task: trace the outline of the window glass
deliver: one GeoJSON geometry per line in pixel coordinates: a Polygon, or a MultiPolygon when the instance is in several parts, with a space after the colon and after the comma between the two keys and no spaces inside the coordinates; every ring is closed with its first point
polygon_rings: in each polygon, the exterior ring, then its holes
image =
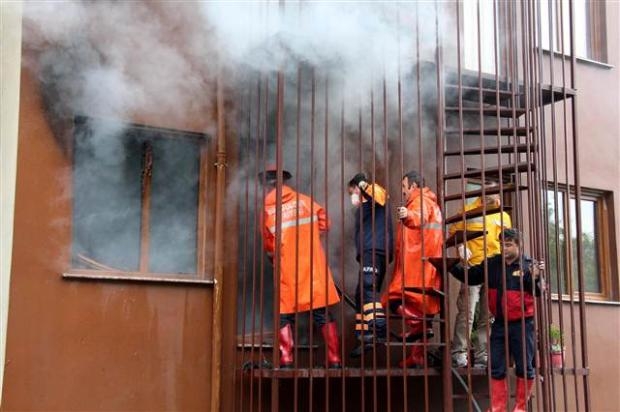
{"type": "MultiPolygon", "coordinates": [[[[568,0],[557,1],[541,0],[540,5],[541,26],[540,43],[544,49],[551,50],[551,37],[553,37],[554,51],[570,55],[570,23],[569,4],[568,0]],[[552,20],[548,19],[551,14],[552,20]],[[550,34],[550,25],[552,29],[550,34]]],[[[602,50],[594,50],[595,47],[601,48],[605,47],[603,43],[596,45],[592,42],[593,37],[605,38],[605,29],[592,24],[590,13],[598,13],[604,17],[604,2],[597,2],[591,3],[584,0],[572,0],[574,7],[574,36],[576,56],[596,60],[602,59],[605,54],[602,50]]]]}
{"type": "MultiPolygon", "coordinates": [[[[560,282],[562,295],[578,291],[577,276],[578,272],[577,261],[577,233],[575,199],[571,197],[569,204],[570,227],[565,226],[567,200],[565,191],[557,192],[557,207],[555,206],[554,191],[548,191],[547,208],[549,223],[548,241],[549,253],[548,264],[551,287],[554,293],[559,293],[558,278],[560,282]],[[570,284],[568,276],[569,261],[567,256],[569,246],[571,263],[570,267],[571,273],[570,284]],[[567,229],[570,233],[570,241],[567,246],[566,237],[567,229]]],[[[584,291],[592,293],[602,293],[601,277],[602,275],[599,248],[602,237],[601,228],[597,219],[597,212],[603,199],[581,199],[581,210],[583,257],[584,291]]]]}
{"type": "MultiPolygon", "coordinates": [[[[581,209],[582,238],[583,257],[583,272],[586,292],[601,293],[597,238],[596,205],[595,201],[581,199],[581,209]]],[[[576,220],[573,216],[576,216],[575,199],[571,199],[570,205],[571,215],[571,235],[572,239],[573,275],[574,290],[578,288],[577,277],[578,273],[577,262],[577,240],[576,235],[577,231],[576,220]]]]}
{"type": "Polygon", "coordinates": [[[123,129],[112,125],[84,123],[76,124],[74,151],[73,188],[74,193],[73,214],[73,265],[78,268],[93,268],[92,264],[87,262],[92,260],[117,270],[136,271],[139,265],[140,240],[141,188],[140,182],[142,149],[139,141],[126,139],[123,129]]]}
{"type": "Polygon", "coordinates": [[[547,206],[549,225],[548,240],[549,256],[548,269],[549,267],[548,275],[552,290],[555,294],[559,292],[558,285],[558,278],[562,289],[562,293],[567,293],[567,286],[565,280],[565,270],[566,245],[564,229],[564,195],[561,191],[557,193],[557,201],[553,191],[548,191],[547,206]]]}
{"type": "Polygon", "coordinates": [[[463,21],[464,65],[467,69],[477,71],[481,68],[482,72],[489,73],[495,73],[495,36],[494,1],[463,0],[463,21]],[[481,52],[479,54],[479,41],[478,34],[480,31],[480,48],[481,52]]]}
{"type": "Polygon", "coordinates": [[[81,118],[75,125],[74,159],[73,250],[73,268],[147,273],[192,274],[197,273],[197,238],[200,162],[200,141],[180,134],[157,129],[131,126],[81,118]]]}
{"type": "Polygon", "coordinates": [[[182,139],[160,139],[153,139],[153,166],[150,222],[150,238],[149,265],[150,271],[169,273],[196,273],[196,230],[198,195],[198,180],[200,164],[199,150],[197,142],[182,139]]]}

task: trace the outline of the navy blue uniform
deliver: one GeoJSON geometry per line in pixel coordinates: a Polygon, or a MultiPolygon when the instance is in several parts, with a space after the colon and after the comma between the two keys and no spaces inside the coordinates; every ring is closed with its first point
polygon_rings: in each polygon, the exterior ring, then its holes
{"type": "Polygon", "coordinates": [[[356,210],[355,217],[355,232],[356,258],[360,265],[359,281],[356,288],[355,301],[358,312],[356,316],[356,334],[360,339],[371,340],[374,332],[378,337],[384,337],[386,333],[385,313],[380,301],[380,294],[379,290],[385,276],[388,260],[392,261],[393,251],[393,236],[392,223],[389,213],[389,205],[386,191],[380,186],[376,184],[371,184],[361,193],[365,200],[356,210]]]}
{"type": "MultiPolygon", "coordinates": [[[[488,270],[488,293],[489,309],[495,318],[492,326],[491,337],[491,371],[493,379],[503,379],[506,375],[504,341],[507,336],[509,350],[514,359],[516,367],[516,375],[520,377],[534,378],[533,358],[534,354],[534,297],[540,295],[539,279],[534,280],[530,271],[530,266],[535,262],[527,256],[523,256],[511,264],[503,265],[501,254],[486,259],[488,270]],[[525,357],[522,351],[523,326],[525,333],[525,357]],[[504,323],[504,319],[508,320],[506,329],[504,323]],[[505,286],[503,279],[503,273],[505,273],[505,286]]],[[[468,285],[476,285],[484,283],[484,261],[468,269],[468,285]]],[[[461,263],[449,270],[460,282],[465,282],[465,269],[461,263]]]]}

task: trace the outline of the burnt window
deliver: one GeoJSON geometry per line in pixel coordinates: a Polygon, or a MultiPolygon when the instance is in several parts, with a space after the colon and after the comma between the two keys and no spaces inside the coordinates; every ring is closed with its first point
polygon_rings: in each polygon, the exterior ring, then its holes
{"type": "Polygon", "coordinates": [[[200,200],[201,154],[205,140],[203,135],[78,117],[75,122],[73,156],[73,229],[72,268],[140,275],[199,275],[199,213],[204,207],[200,200]]]}

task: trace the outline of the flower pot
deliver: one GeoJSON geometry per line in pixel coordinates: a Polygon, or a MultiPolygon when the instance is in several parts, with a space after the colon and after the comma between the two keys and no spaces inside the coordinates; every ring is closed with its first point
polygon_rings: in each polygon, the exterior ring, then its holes
{"type": "Polygon", "coordinates": [[[562,368],[563,364],[564,351],[559,351],[561,352],[551,352],[551,364],[553,368],[562,368]]]}

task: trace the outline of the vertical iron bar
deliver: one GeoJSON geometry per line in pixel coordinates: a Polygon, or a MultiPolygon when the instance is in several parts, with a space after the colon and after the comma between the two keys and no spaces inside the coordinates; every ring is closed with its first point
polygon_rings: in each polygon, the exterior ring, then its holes
{"type": "MultiPolygon", "coordinates": [[[[504,196],[502,162],[502,136],[500,131],[501,125],[500,84],[499,80],[500,62],[499,37],[500,35],[498,18],[500,11],[498,8],[498,0],[494,0],[493,6],[494,44],[494,66],[495,74],[494,78],[496,106],[496,127],[498,131],[496,136],[497,148],[498,176],[500,207],[500,217],[502,228],[504,225],[504,196]]],[[[487,352],[488,356],[487,363],[487,386],[490,394],[491,384],[492,374],[490,354],[491,355],[490,323],[489,321],[486,328],[487,342],[487,352]]],[[[486,307],[489,308],[488,285],[488,266],[485,260],[485,283],[486,287],[484,296],[486,307]]],[[[506,263],[502,260],[503,265],[506,263]]],[[[518,187],[514,191],[518,191],[518,187]]],[[[505,9],[502,6],[501,10],[505,9]]],[[[501,271],[504,275],[504,270],[501,271]]]]}
{"type": "MultiPolygon", "coordinates": [[[[558,232],[559,220],[557,214],[558,208],[557,157],[556,159],[557,147],[557,138],[555,112],[555,96],[553,92],[555,81],[555,70],[554,65],[555,59],[553,51],[555,50],[555,43],[553,33],[553,10],[552,3],[549,2],[548,14],[549,34],[549,40],[551,52],[549,60],[550,68],[549,72],[550,76],[551,102],[550,106],[551,120],[551,129],[552,149],[554,188],[554,205],[556,212],[556,259],[559,259],[559,230],[558,232]]],[[[558,320],[561,331],[563,328],[564,318],[563,314],[562,281],[558,264],[557,276],[558,294],[558,320]]],[[[562,373],[562,379],[564,402],[564,410],[567,411],[566,373],[562,373]]],[[[561,33],[563,25],[561,17],[559,23],[561,33]]],[[[563,44],[563,34],[560,35],[560,43],[563,44]]],[[[560,15],[563,13],[560,9],[560,15]]],[[[553,369],[550,374],[553,375],[553,369]]],[[[574,393],[578,397],[577,392],[574,393]]]]}
{"type": "MultiPolygon", "coordinates": [[[[329,220],[329,186],[328,175],[329,155],[328,149],[329,145],[329,77],[325,76],[324,117],[324,191],[325,194],[324,205],[325,212],[329,220]]],[[[330,275],[329,268],[329,231],[325,231],[325,265],[324,269],[325,275],[324,283],[325,283],[324,293],[327,301],[329,283],[328,279],[330,275]]],[[[329,411],[329,374],[326,373],[325,378],[325,400],[324,411],[329,411]]],[[[328,368],[328,355],[327,342],[325,342],[325,367],[328,368]]],[[[326,317],[327,318],[329,311],[329,307],[327,303],[324,309],[326,317]]],[[[338,334],[342,337],[342,332],[338,334]]]]}
{"type": "MultiPolygon", "coordinates": [[[[443,68],[443,54],[442,43],[440,32],[438,1],[435,0],[434,4],[435,16],[435,56],[437,95],[436,118],[436,127],[435,134],[437,144],[436,155],[437,196],[440,201],[440,209],[445,212],[444,189],[444,179],[445,161],[443,157],[444,151],[445,125],[445,120],[444,116],[445,104],[443,68]]],[[[450,344],[450,333],[447,331],[450,317],[450,306],[447,298],[443,302],[444,319],[442,332],[443,336],[441,337],[445,344],[443,348],[442,367],[443,397],[443,412],[451,412],[453,409],[453,397],[451,367],[450,344]]],[[[449,277],[446,268],[446,249],[445,244],[442,246],[443,264],[443,274],[442,281],[444,288],[444,293],[446,297],[450,296],[449,277]]]]}
{"type": "MultiPolygon", "coordinates": [[[[265,298],[264,294],[265,288],[265,262],[264,253],[261,253],[260,255],[259,308],[259,316],[260,320],[259,333],[259,358],[262,363],[263,355],[263,349],[262,342],[264,342],[265,302],[265,298]]],[[[269,107],[269,78],[265,75],[265,101],[264,120],[262,130],[261,170],[264,170],[267,164],[267,156],[266,152],[267,144],[268,119],[269,107]]],[[[263,376],[261,372],[259,376],[258,387],[258,410],[263,411],[263,376]]],[[[263,179],[261,200],[264,205],[264,200],[266,196],[266,187],[263,179]]],[[[277,348],[277,343],[274,336],[272,339],[274,348],[277,348]]],[[[272,326],[277,328],[277,325],[272,326]]]]}
{"type": "MultiPolygon", "coordinates": [[[[531,150],[536,163],[535,193],[536,233],[541,234],[537,237],[538,241],[536,249],[538,257],[543,257],[547,261],[547,236],[544,230],[547,222],[546,213],[546,173],[545,164],[538,145],[540,141],[537,112],[538,102],[538,95],[536,91],[537,82],[535,66],[536,58],[536,20],[532,3],[529,1],[522,6],[527,8],[523,14],[528,27],[527,34],[527,58],[528,64],[523,68],[529,77],[529,99],[531,110],[531,121],[532,137],[530,141],[534,144],[528,147],[526,152],[529,159],[531,150]]],[[[549,410],[549,388],[550,378],[546,356],[548,345],[547,332],[548,328],[546,292],[545,286],[546,278],[543,273],[541,283],[541,297],[535,301],[538,306],[535,310],[536,334],[540,339],[540,345],[542,349],[542,357],[537,351],[535,355],[536,359],[535,366],[540,365],[540,370],[543,376],[542,388],[538,392],[538,372],[535,376],[534,389],[543,396],[535,396],[538,410],[541,410],[541,400],[546,409],[549,410]]]]}
{"type": "MultiPolygon", "coordinates": [[[[362,109],[360,105],[358,116],[358,131],[359,165],[358,170],[361,171],[364,169],[364,159],[362,123],[362,109]]],[[[366,369],[365,358],[363,355],[360,360],[361,365],[360,382],[360,391],[362,406],[362,412],[366,411],[366,369]]],[[[359,247],[363,246],[364,232],[363,218],[361,213],[358,218],[359,219],[360,231],[358,248],[359,247]]],[[[358,271],[357,282],[358,293],[361,295],[363,293],[362,286],[362,273],[358,271]]],[[[363,320],[364,312],[361,306],[359,309],[359,314],[363,320]]]]}
{"type": "MultiPolygon", "coordinates": [[[[359,162],[359,166],[358,170],[361,171],[364,169],[363,142],[362,119],[362,110],[360,106],[358,114],[358,120],[359,162]]],[[[360,383],[361,389],[361,412],[365,411],[366,392],[365,387],[365,378],[366,374],[365,367],[365,357],[361,356],[361,362],[360,383]]],[[[361,213],[359,217],[360,233],[359,238],[364,240],[364,227],[361,213]]],[[[358,293],[362,293],[361,274],[362,273],[358,273],[358,293]]],[[[364,262],[364,248],[360,248],[360,262],[364,262]]],[[[363,317],[363,308],[359,308],[359,315],[363,317]]]]}
{"type": "MultiPolygon", "coordinates": [[[[315,139],[315,120],[316,106],[315,102],[316,96],[316,76],[315,69],[313,66],[311,77],[311,113],[310,136],[310,160],[309,164],[310,168],[310,196],[311,200],[310,211],[310,216],[314,216],[315,191],[314,186],[314,163],[315,151],[314,147],[315,139]]],[[[308,320],[310,341],[309,362],[309,410],[313,411],[313,402],[314,378],[313,374],[314,364],[314,355],[313,351],[314,341],[314,336],[313,319],[308,320]]],[[[314,224],[310,225],[310,274],[313,275],[314,271],[314,224]]],[[[310,297],[314,296],[313,282],[310,282],[310,297]]],[[[314,309],[314,305],[311,298],[311,305],[310,315],[314,309]]]]}
{"type": "MultiPolygon", "coordinates": [[[[301,66],[298,66],[297,75],[296,136],[295,169],[295,175],[296,181],[295,190],[299,191],[301,181],[300,172],[300,147],[301,125],[301,84],[302,80],[301,71],[301,66]]],[[[299,393],[299,382],[298,375],[299,367],[298,344],[294,346],[294,378],[293,387],[294,411],[298,411],[299,393]]],[[[300,250],[299,245],[299,230],[296,230],[295,241],[295,290],[294,294],[295,298],[295,307],[297,310],[299,298],[299,254],[300,250]]],[[[299,329],[298,324],[299,316],[299,312],[295,309],[294,318],[294,328],[293,332],[294,338],[293,342],[299,342],[299,329]]],[[[300,197],[296,195],[296,227],[299,228],[299,219],[300,197]]]]}
{"type": "MultiPolygon", "coordinates": [[[[340,169],[341,193],[344,193],[345,189],[345,170],[344,166],[345,162],[345,153],[344,149],[345,143],[345,137],[344,126],[345,122],[344,109],[345,105],[344,100],[344,92],[341,104],[340,123],[340,169]]],[[[344,249],[345,241],[345,222],[344,197],[341,196],[340,202],[341,214],[341,248],[344,249]]],[[[344,372],[341,378],[341,409],[342,411],[346,410],[346,380],[344,372]]],[[[344,253],[340,253],[341,285],[346,285],[345,267],[344,258],[344,253]]],[[[343,369],[345,366],[345,356],[344,352],[345,344],[344,334],[343,333],[341,343],[341,354],[343,361],[343,369]]],[[[341,325],[345,325],[344,310],[344,305],[340,305],[340,315],[341,325]]]]}
{"type": "MultiPolygon", "coordinates": [[[[399,140],[398,144],[400,169],[399,179],[401,179],[404,174],[404,155],[405,149],[403,143],[403,128],[402,105],[402,92],[400,72],[400,60],[399,63],[398,96],[398,104],[399,140]]],[[[401,371],[401,378],[403,386],[403,409],[408,411],[407,398],[407,382],[406,375],[401,371]]],[[[391,310],[389,301],[386,310],[388,316],[386,316],[387,322],[387,329],[390,330],[390,320],[391,310]]],[[[406,350],[403,337],[402,341],[401,352],[401,357],[403,360],[406,355],[406,350]]],[[[401,330],[404,330],[405,325],[405,321],[404,317],[400,317],[400,322],[401,330]]],[[[404,250],[402,238],[398,246],[400,251],[404,250]]],[[[402,191],[399,190],[400,194],[400,205],[403,205],[402,191]]],[[[387,360],[389,366],[390,362],[390,352],[388,349],[387,354],[387,360]]],[[[404,299],[404,293],[401,292],[401,303],[404,299]]],[[[404,272],[404,265],[401,265],[402,274],[404,272]]],[[[392,211],[387,211],[386,215],[390,215],[392,211]]],[[[416,15],[418,14],[417,3],[416,4],[416,15]]],[[[386,281],[386,287],[389,287],[389,282],[386,281]]]]}
{"type": "MultiPolygon", "coordinates": [[[[253,247],[252,278],[251,320],[251,341],[250,358],[253,362],[255,357],[256,319],[256,301],[257,281],[256,279],[258,270],[257,265],[257,258],[259,251],[257,246],[259,242],[258,234],[261,229],[259,225],[261,221],[260,219],[259,198],[259,189],[261,182],[255,179],[254,188],[254,214],[255,230],[253,231],[252,240],[253,247]]],[[[260,77],[257,80],[257,111],[256,128],[254,161],[255,171],[254,176],[258,176],[259,171],[261,124],[261,86],[260,77]]],[[[250,411],[254,411],[254,381],[255,371],[253,367],[250,370],[250,394],[249,398],[250,407],[250,411]]],[[[260,350],[259,351],[259,365],[262,360],[260,350]]],[[[258,288],[259,293],[262,293],[262,288],[258,288]]]]}
{"type": "MultiPolygon", "coordinates": [[[[424,373],[423,377],[424,381],[424,405],[425,411],[429,411],[429,393],[428,370],[428,361],[427,322],[427,317],[426,308],[427,304],[426,293],[426,268],[425,242],[424,202],[422,198],[420,204],[421,220],[420,231],[421,235],[422,267],[422,317],[422,338],[423,360],[424,373]]],[[[419,13],[416,13],[416,72],[417,118],[419,173],[424,176],[423,150],[422,117],[422,109],[420,95],[420,58],[419,51],[420,47],[419,42],[419,13]]],[[[424,182],[424,178],[422,178],[421,186],[415,190],[420,190],[420,196],[423,196],[424,182]]],[[[405,278],[404,271],[403,273],[403,279],[405,278]]],[[[437,180],[441,177],[437,176],[437,180]]]]}
{"type": "MultiPolygon", "coordinates": [[[[572,101],[572,121],[573,143],[573,157],[575,185],[575,198],[576,220],[577,242],[577,254],[578,284],[580,300],[579,301],[579,313],[582,363],[581,367],[588,371],[587,336],[587,331],[585,315],[585,300],[583,264],[583,251],[581,209],[581,196],[579,150],[577,115],[577,95],[575,94],[572,101]]],[[[577,90],[575,69],[576,65],[575,30],[575,19],[574,2],[569,2],[570,39],[571,63],[571,89],[577,90]]],[[[583,383],[585,410],[590,412],[591,408],[589,380],[589,376],[586,372],[583,376],[583,383]]]]}
{"type": "MultiPolygon", "coordinates": [[[[374,96],[374,84],[371,82],[371,106],[370,121],[371,125],[370,127],[371,149],[372,156],[371,165],[372,182],[374,183],[376,172],[375,136],[375,119],[374,96]]],[[[377,377],[375,372],[376,368],[376,352],[375,347],[373,347],[372,354],[372,366],[373,370],[371,374],[373,391],[372,392],[373,412],[377,412],[377,377]]],[[[371,207],[371,240],[374,244],[375,231],[374,218],[374,207],[371,207]]],[[[374,268],[374,246],[371,250],[371,262],[374,268]]],[[[363,281],[360,282],[361,296],[363,296],[363,281]]]]}
{"type": "MultiPolygon", "coordinates": [[[[570,316],[571,326],[571,338],[573,369],[577,371],[577,340],[576,335],[573,280],[573,257],[570,213],[571,187],[569,167],[570,163],[569,158],[569,150],[567,115],[566,77],[565,76],[565,59],[562,57],[562,77],[564,100],[563,108],[564,128],[564,153],[566,188],[564,213],[565,215],[565,251],[567,258],[567,269],[568,275],[566,279],[569,297],[570,316]]],[[[562,56],[565,54],[565,39],[563,34],[564,22],[563,16],[564,12],[563,3],[560,3],[559,12],[559,25],[561,32],[560,41],[562,56]]],[[[574,387],[575,405],[578,412],[580,405],[579,397],[578,380],[576,373],[573,379],[574,387]]],[[[571,24],[569,28],[572,37],[573,26],[571,24]]],[[[560,296],[559,305],[561,305],[562,301],[560,296]]],[[[571,71],[575,68],[571,64],[571,71]]],[[[563,333],[562,327],[560,330],[563,333]]]]}
{"type": "MultiPolygon", "coordinates": [[[[274,286],[273,291],[274,295],[273,302],[274,322],[273,320],[274,337],[273,364],[279,366],[280,352],[275,348],[279,348],[279,334],[274,331],[279,330],[280,316],[279,298],[280,294],[281,264],[281,260],[282,252],[281,248],[282,236],[282,217],[283,169],[282,146],[283,139],[284,83],[282,70],[277,72],[276,113],[276,207],[275,214],[276,220],[275,243],[276,245],[274,257],[274,286]]],[[[279,409],[279,380],[276,376],[271,383],[271,408],[272,412],[277,412],[279,409]]]]}
{"type": "MultiPolygon", "coordinates": [[[[242,337],[241,348],[241,353],[237,352],[235,359],[235,366],[243,365],[247,361],[246,342],[246,330],[247,314],[246,300],[248,277],[248,257],[249,250],[248,243],[249,235],[248,231],[249,223],[249,195],[250,191],[249,184],[250,180],[247,175],[244,183],[245,189],[243,210],[243,230],[242,251],[242,267],[241,271],[242,277],[242,289],[241,294],[242,298],[241,307],[241,311],[237,313],[237,316],[242,316],[241,337],[242,337]]],[[[247,128],[241,140],[240,148],[241,158],[244,158],[249,155],[249,146],[251,138],[252,120],[252,112],[250,103],[252,96],[252,92],[250,88],[244,100],[247,116],[247,128]]],[[[244,410],[244,387],[245,380],[241,374],[239,381],[239,393],[237,399],[233,399],[233,410],[238,410],[236,406],[238,400],[240,406],[240,410],[244,410]]],[[[250,362],[252,361],[250,356],[250,362]]]]}
{"type": "MultiPolygon", "coordinates": [[[[480,0],[476,1],[477,41],[478,85],[479,126],[480,161],[481,177],[482,215],[483,231],[487,231],[486,222],[486,180],[485,171],[486,157],[484,153],[485,141],[484,133],[483,100],[482,65],[482,44],[480,22],[481,24],[480,9],[480,0]]],[[[470,390],[472,385],[471,368],[471,334],[473,330],[473,321],[471,329],[469,325],[470,309],[471,303],[469,297],[469,284],[466,284],[466,295],[467,331],[466,335],[467,341],[467,354],[470,361],[467,364],[467,372],[470,390]]],[[[485,285],[488,285],[487,260],[487,238],[485,234],[483,237],[483,263],[485,267],[484,275],[485,279],[485,285]]],[[[473,393],[468,393],[468,409],[471,410],[473,393]]],[[[461,181],[461,192],[465,191],[463,179],[461,181]]],[[[464,229],[468,228],[465,223],[466,219],[464,217],[464,229]]],[[[465,210],[465,204],[463,204],[463,210],[465,210]]],[[[486,294],[487,288],[483,289],[486,294]]],[[[496,106],[500,103],[498,99],[496,106]]],[[[477,300],[480,301],[479,295],[477,300]]],[[[467,243],[464,243],[465,248],[467,243]]],[[[496,90],[498,86],[496,83],[496,90]]]]}
{"type": "MultiPolygon", "coordinates": [[[[387,191],[389,190],[390,173],[389,160],[388,131],[387,104],[387,97],[384,89],[384,166],[385,174],[382,187],[387,191]]],[[[385,208],[388,213],[384,213],[384,230],[383,237],[385,240],[385,256],[384,265],[386,272],[389,262],[389,258],[392,246],[388,240],[389,238],[388,227],[388,219],[390,219],[389,209],[387,211],[389,196],[386,196],[385,208]]],[[[389,346],[386,346],[387,369],[386,380],[387,412],[391,412],[391,369],[389,361],[389,346]]],[[[372,294],[379,295],[379,290],[381,287],[381,283],[375,282],[377,290],[372,294]]],[[[389,321],[386,317],[386,330],[389,338],[389,321]]],[[[379,296],[375,296],[375,301],[380,301],[379,296]]],[[[398,26],[398,30],[400,30],[400,26],[398,26]]]]}

